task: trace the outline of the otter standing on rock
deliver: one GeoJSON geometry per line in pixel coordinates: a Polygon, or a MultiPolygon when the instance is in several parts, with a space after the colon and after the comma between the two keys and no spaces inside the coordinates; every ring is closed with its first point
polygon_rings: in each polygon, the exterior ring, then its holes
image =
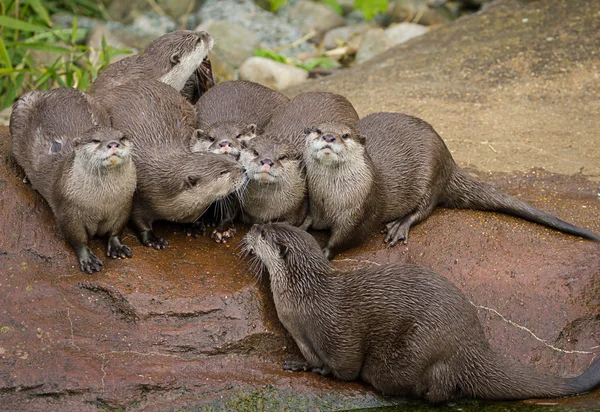
{"type": "Polygon", "coordinates": [[[350,125],[358,121],[358,115],[349,101],[341,95],[325,92],[306,92],[295,97],[286,105],[281,107],[276,111],[262,134],[249,142],[247,149],[242,150],[240,161],[245,167],[249,182],[242,199],[242,212],[248,216],[247,222],[262,223],[272,221],[285,221],[296,226],[303,222],[307,212],[306,183],[301,158],[304,142],[304,132],[305,128],[323,121],[336,121],[350,125]]]}
{"type": "Polygon", "coordinates": [[[101,270],[102,262],[88,247],[88,240],[94,236],[108,236],[107,255],[113,258],[132,257],[132,250],[119,239],[129,217],[133,194],[136,187],[136,171],[130,153],[131,145],[123,133],[108,127],[108,117],[87,94],[66,87],[47,91],[33,91],[26,94],[14,104],[10,122],[13,154],[34,188],[43,196],[50,206],[56,218],[57,224],[76,254],[82,271],[90,273],[101,270]]]}
{"type": "Polygon", "coordinates": [[[353,127],[333,122],[324,123],[308,131],[304,154],[310,203],[310,212],[302,228],[331,229],[331,236],[323,253],[330,259],[343,250],[358,244],[381,223],[386,223],[387,235],[385,240],[392,247],[399,241],[407,241],[410,227],[426,219],[437,205],[449,207],[496,211],[513,215],[571,234],[598,241],[600,236],[570,224],[541,211],[474,178],[457,166],[443,141],[430,125],[421,119],[397,113],[377,113],[366,116],[353,127]]]}
{"type": "Polygon", "coordinates": [[[290,100],[283,94],[254,82],[239,80],[225,82],[213,87],[202,96],[196,104],[197,124],[199,131],[197,144],[194,150],[199,151],[209,151],[216,153],[239,155],[240,145],[255,137],[257,133],[261,133],[277,109],[286,105],[290,100]]]}
{"type": "Polygon", "coordinates": [[[171,87],[161,82],[149,81],[132,81],[99,96],[99,101],[109,112],[113,126],[128,134],[137,147],[134,156],[138,177],[138,184],[131,215],[131,221],[142,244],[159,249],[165,248],[168,242],[152,233],[153,221],[164,220],[182,223],[196,223],[211,203],[223,198],[242,187],[244,179],[242,166],[228,156],[217,155],[210,153],[194,153],[190,149],[196,122],[194,107],[171,87]]]}
{"type": "MultiPolygon", "coordinates": [[[[192,80],[198,75],[197,70],[203,71],[203,62],[213,45],[213,40],[207,32],[199,32],[187,30],[178,30],[164,35],[151,42],[144,51],[136,55],[128,57],[111,64],[99,72],[97,79],[93,82],[90,93],[97,95],[107,92],[130,81],[139,80],[158,80],[171,86],[179,92],[183,89],[187,82],[192,80]]],[[[189,100],[195,100],[191,96],[189,100]]]]}
{"type": "Polygon", "coordinates": [[[424,267],[407,264],[391,264],[364,268],[345,273],[335,272],[323,256],[316,240],[305,231],[285,224],[254,225],[245,238],[246,248],[268,271],[275,305],[279,319],[295,340],[306,362],[286,362],[284,368],[290,370],[309,370],[343,380],[361,379],[386,395],[408,395],[422,397],[434,404],[465,398],[504,400],[569,396],[588,392],[600,386],[600,360],[596,360],[582,375],[572,378],[559,378],[546,375],[507,359],[493,351],[486,338],[474,307],[456,286],[442,276],[424,267]]]}

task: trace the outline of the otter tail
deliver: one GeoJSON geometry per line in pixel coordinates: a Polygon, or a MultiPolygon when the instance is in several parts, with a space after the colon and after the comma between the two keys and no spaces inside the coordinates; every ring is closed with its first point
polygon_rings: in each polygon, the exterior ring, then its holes
{"type": "Polygon", "coordinates": [[[461,169],[457,167],[453,173],[443,197],[442,205],[455,208],[463,208],[494,211],[512,215],[556,229],[562,232],[593,240],[600,241],[600,235],[573,225],[535,208],[527,203],[502,192],[492,186],[477,180],[461,169]]]}
{"type": "Polygon", "coordinates": [[[470,388],[464,388],[473,397],[481,399],[500,400],[512,400],[534,398],[547,398],[579,395],[591,391],[600,386],[600,359],[596,360],[589,368],[580,375],[572,378],[562,378],[546,375],[535,370],[505,358],[490,351],[486,361],[475,370],[466,371],[467,374],[474,374],[469,381],[474,383],[470,388]]]}

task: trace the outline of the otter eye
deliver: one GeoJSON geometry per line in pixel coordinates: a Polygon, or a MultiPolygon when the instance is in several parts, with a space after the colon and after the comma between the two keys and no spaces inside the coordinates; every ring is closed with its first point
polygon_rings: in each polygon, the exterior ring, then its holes
{"type": "Polygon", "coordinates": [[[102,141],[99,139],[95,138],[91,140],[93,141],[91,142],[95,143],[99,143],[102,141]]]}
{"type": "Polygon", "coordinates": [[[322,131],[320,129],[316,129],[316,133],[320,135],[322,134],[322,131]]]}
{"type": "Polygon", "coordinates": [[[124,142],[128,140],[129,139],[125,136],[124,136],[120,138],[120,142],[124,142]]]}
{"type": "Polygon", "coordinates": [[[242,136],[242,134],[238,134],[236,137],[236,139],[240,139],[242,136]]]}
{"type": "Polygon", "coordinates": [[[259,156],[259,154],[256,150],[252,150],[253,155],[255,156],[259,156]]]}
{"type": "Polygon", "coordinates": [[[229,171],[227,170],[222,171],[220,172],[220,176],[223,176],[229,174],[229,171]]]}
{"type": "Polygon", "coordinates": [[[350,138],[350,134],[346,133],[342,135],[342,139],[346,140],[350,138]]]}
{"type": "Polygon", "coordinates": [[[287,160],[289,157],[286,155],[284,155],[279,158],[280,161],[285,160],[287,160]]]}
{"type": "Polygon", "coordinates": [[[215,138],[211,136],[207,136],[207,138],[210,142],[214,142],[215,140],[215,138]]]}

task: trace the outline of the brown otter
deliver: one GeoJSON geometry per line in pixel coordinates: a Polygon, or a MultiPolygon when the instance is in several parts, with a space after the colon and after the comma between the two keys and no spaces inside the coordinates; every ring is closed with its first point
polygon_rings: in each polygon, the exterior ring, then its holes
{"type": "Polygon", "coordinates": [[[128,57],[112,64],[100,71],[97,78],[93,83],[90,92],[95,95],[105,93],[130,81],[141,80],[158,80],[170,85],[178,91],[182,90],[188,81],[193,81],[194,76],[198,76],[197,70],[202,71],[202,63],[213,44],[213,40],[208,33],[185,30],[178,30],[164,35],[151,42],[144,51],[136,55],[128,57]]]}
{"type": "Polygon", "coordinates": [[[407,241],[409,227],[427,218],[437,205],[449,207],[497,211],[517,216],[571,234],[598,241],[600,236],[560,220],[473,178],[456,164],[443,141],[430,125],[421,119],[397,113],[377,113],[366,116],[353,127],[333,122],[321,124],[308,132],[304,154],[310,202],[310,213],[302,228],[331,229],[331,236],[324,251],[327,257],[331,258],[345,249],[358,244],[379,224],[388,222],[386,241],[391,246],[402,240],[407,241]]]}
{"type": "Polygon", "coordinates": [[[245,167],[250,181],[243,194],[243,212],[250,217],[249,221],[255,223],[273,221],[284,221],[296,225],[301,224],[307,211],[306,187],[304,171],[300,159],[304,144],[304,132],[305,128],[323,121],[336,121],[350,125],[359,120],[358,115],[349,101],[341,95],[325,92],[308,92],[297,95],[288,104],[277,109],[262,134],[249,142],[247,149],[242,150],[240,161],[245,167]]]}
{"type": "Polygon", "coordinates": [[[306,183],[303,169],[301,165],[300,154],[294,144],[286,141],[281,141],[272,136],[262,135],[248,142],[248,146],[242,151],[240,162],[245,168],[248,181],[246,188],[241,192],[241,217],[245,223],[253,223],[275,221],[284,221],[294,225],[301,225],[307,212],[306,183]]]}
{"type": "Polygon", "coordinates": [[[335,271],[324,257],[316,240],[305,231],[285,224],[254,225],[245,238],[246,248],[269,273],[270,285],[279,319],[296,342],[306,362],[286,362],[284,368],[290,370],[309,370],[343,380],[361,379],[386,395],[408,395],[422,397],[433,404],[464,398],[507,400],[568,396],[591,391],[600,385],[600,360],[596,360],[585,372],[575,378],[559,378],[545,375],[508,359],[493,351],[486,338],[474,307],[457,287],[444,277],[427,268],[409,264],[391,264],[367,267],[344,273],[335,271]]]}
{"type": "Polygon", "coordinates": [[[205,57],[201,64],[189,78],[180,92],[190,103],[195,105],[201,96],[208,90],[217,84],[217,81],[213,72],[211,63],[208,57],[205,57]]]}
{"type": "Polygon", "coordinates": [[[94,236],[108,236],[107,255],[113,258],[124,258],[133,256],[131,249],[120,241],[120,237],[130,213],[133,195],[136,185],[136,172],[131,156],[131,145],[123,133],[108,127],[108,117],[87,94],[67,87],[46,91],[33,91],[26,94],[14,104],[10,122],[10,131],[12,138],[12,152],[33,186],[49,204],[56,218],[57,224],[76,254],[81,270],[90,273],[101,270],[102,262],[88,247],[88,240],[94,236]]]}
{"type": "Polygon", "coordinates": [[[131,221],[141,242],[145,245],[160,249],[166,247],[167,243],[152,232],[152,223],[157,220],[166,220],[183,223],[196,223],[210,204],[241,188],[244,179],[242,166],[228,156],[191,152],[190,147],[195,128],[195,108],[169,85],[156,81],[130,81],[97,97],[99,101],[109,112],[113,126],[129,135],[136,146],[134,157],[138,174],[138,186],[134,199],[131,221]]]}
{"type": "Polygon", "coordinates": [[[290,102],[287,97],[276,91],[254,82],[240,80],[221,83],[207,91],[198,101],[195,106],[197,115],[197,127],[203,132],[198,135],[204,138],[199,140],[197,151],[209,147],[216,152],[227,146],[234,146],[239,154],[239,144],[251,139],[263,130],[276,110],[290,102]]]}

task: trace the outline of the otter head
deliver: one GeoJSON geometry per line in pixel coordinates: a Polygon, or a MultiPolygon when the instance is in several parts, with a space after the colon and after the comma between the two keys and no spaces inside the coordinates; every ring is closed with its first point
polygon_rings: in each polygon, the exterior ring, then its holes
{"type": "Polygon", "coordinates": [[[131,161],[131,144],[128,138],[121,132],[109,127],[95,127],[90,129],[73,141],[73,144],[76,154],[83,162],[96,169],[119,167],[131,161]]]}
{"type": "Polygon", "coordinates": [[[185,30],[178,30],[164,35],[154,40],[138,57],[144,65],[151,65],[154,69],[164,73],[158,80],[170,85],[180,92],[189,78],[202,64],[209,51],[212,47],[214,42],[210,35],[206,32],[185,30]]]}
{"type": "Polygon", "coordinates": [[[325,165],[335,165],[363,158],[365,138],[361,135],[352,127],[336,122],[324,122],[315,127],[305,129],[306,138],[305,145],[305,154],[307,158],[313,159],[325,165]]]}
{"type": "Polygon", "coordinates": [[[246,169],[247,176],[251,180],[266,184],[279,184],[284,182],[291,172],[295,175],[300,173],[301,165],[301,154],[292,144],[280,141],[272,136],[263,135],[249,141],[243,149],[240,158],[240,162],[246,169]]]}
{"type": "Polygon", "coordinates": [[[232,156],[236,159],[239,158],[242,145],[247,143],[256,136],[256,124],[243,125],[235,122],[218,122],[204,129],[197,129],[194,133],[194,137],[192,140],[192,151],[196,152],[205,151],[217,154],[227,154],[232,156]]]}
{"type": "Polygon", "coordinates": [[[330,269],[329,262],[325,258],[317,241],[306,231],[285,223],[266,223],[268,224],[253,225],[244,239],[246,252],[258,260],[259,266],[265,266],[271,277],[271,282],[282,283],[302,282],[303,278],[320,273],[328,273],[330,269]]]}
{"type": "Polygon", "coordinates": [[[228,156],[217,155],[210,153],[195,153],[177,150],[172,152],[159,148],[148,152],[146,162],[140,163],[139,170],[143,175],[151,175],[152,178],[138,179],[138,190],[152,200],[153,206],[164,219],[180,222],[194,222],[201,216],[211,203],[226,197],[230,194],[242,190],[245,180],[242,166],[228,156]]]}

